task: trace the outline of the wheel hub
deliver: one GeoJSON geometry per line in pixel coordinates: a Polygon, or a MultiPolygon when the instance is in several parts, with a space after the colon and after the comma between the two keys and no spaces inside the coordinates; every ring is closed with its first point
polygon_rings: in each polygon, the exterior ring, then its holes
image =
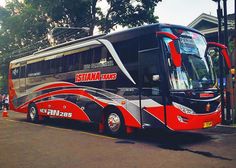
{"type": "Polygon", "coordinates": [[[36,111],[37,110],[33,107],[31,107],[30,112],[30,117],[33,121],[35,119],[36,111]]]}
{"type": "Polygon", "coordinates": [[[111,131],[114,132],[118,131],[120,127],[121,123],[120,118],[116,113],[111,113],[108,118],[108,125],[111,131]]]}

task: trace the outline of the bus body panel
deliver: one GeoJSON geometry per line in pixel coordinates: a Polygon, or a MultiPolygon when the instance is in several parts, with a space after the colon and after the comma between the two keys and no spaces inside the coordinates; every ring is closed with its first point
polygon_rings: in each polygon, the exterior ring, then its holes
{"type": "MultiPolygon", "coordinates": [[[[73,119],[88,122],[99,123],[103,122],[104,112],[111,107],[118,109],[124,118],[125,125],[129,127],[140,128],[150,127],[155,128],[168,128],[172,130],[185,130],[206,128],[214,126],[221,122],[221,112],[217,109],[210,113],[205,113],[204,108],[201,113],[197,111],[194,115],[185,113],[172,105],[172,101],[177,101],[170,91],[170,86],[166,55],[161,40],[156,37],[156,32],[160,30],[161,25],[157,24],[140,28],[128,30],[120,33],[88,39],[84,41],[78,41],[78,45],[89,42],[89,40],[105,40],[110,41],[114,50],[110,50],[100,43],[96,43],[96,45],[82,48],[72,52],[67,51],[55,56],[45,56],[45,58],[40,58],[36,55],[56,51],[62,48],[71,47],[66,45],[36,53],[35,60],[28,57],[25,59],[19,59],[19,62],[26,61],[21,67],[16,59],[10,64],[9,79],[10,109],[20,112],[27,113],[30,104],[34,103],[38,110],[40,116],[52,116],[52,117],[73,119]],[[143,56],[140,60],[140,54],[150,50],[156,50],[157,59],[153,57],[148,58],[148,54],[143,56]],[[151,82],[153,75],[158,72],[160,73],[160,85],[156,86],[155,82],[151,82]],[[111,51],[116,52],[121,61],[121,63],[112,55],[111,51]],[[160,68],[154,74],[152,66],[160,68]],[[144,62],[149,59],[150,62],[144,62]],[[131,76],[132,80],[130,80],[129,75],[131,76]],[[37,63],[36,59],[40,59],[37,63]],[[123,65],[125,69],[121,69],[123,65]],[[129,74],[127,76],[126,69],[129,74]]],[[[194,30],[183,27],[181,28],[199,33],[194,30]]],[[[197,102],[205,98],[198,98],[197,102]]],[[[203,89],[200,93],[206,93],[203,89]]],[[[162,27],[167,27],[171,25],[165,25],[162,27]]],[[[72,45],[77,45],[75,41],[72,45]]],[[[213,96],[217,97],[217,93],[213,96]]]]}

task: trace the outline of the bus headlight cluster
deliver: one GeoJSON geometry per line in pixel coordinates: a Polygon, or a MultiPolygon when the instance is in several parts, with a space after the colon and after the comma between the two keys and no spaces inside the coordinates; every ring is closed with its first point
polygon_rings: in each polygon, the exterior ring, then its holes
{"type": "Polygon", "coordinates": [[[187,114],[195,114],[195,112],[191,109],[185,106],[175,102],[173,102],[173,105],[177,108],[183,112],[187,114]]]}

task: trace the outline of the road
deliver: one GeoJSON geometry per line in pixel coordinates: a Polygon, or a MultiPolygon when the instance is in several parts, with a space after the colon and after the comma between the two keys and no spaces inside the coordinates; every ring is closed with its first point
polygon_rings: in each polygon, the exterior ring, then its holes
{"type": "Polygon", "coordinates": [[[50,119],[41,124],[28,123],[24,114],[9,112],[9,118],[3,118],[0,115],[0,168],[7,168],[75,168],[77,167],[82,168],[135,168],[190,168],[234,168],[236,164],[236,128],[217,127],[217,128],[191,132],[180,132],[176,133],[153,130],[138,131],[124,139],[118,138],[114,138],[98,133],[95,126],[74,121],[50,119]]]}

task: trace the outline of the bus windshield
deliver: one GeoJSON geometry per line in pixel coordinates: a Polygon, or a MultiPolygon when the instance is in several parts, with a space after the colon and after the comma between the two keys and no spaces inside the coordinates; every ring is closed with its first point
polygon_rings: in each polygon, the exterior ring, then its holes
{"type": "MultiPolygon", "coordinates": [[[[213,88],[216,84],[216,77],[213,71],[212,64],[210,56],[206,54],[207,44],[204,37],[197,33],[186,30],[173,28],[163,28],[162,31],[168,32],[176,35],[179,39],[179,50],[182,57],[182,63],[181,67],[175,67],[172,62],[170,57],[168,57],[168,62],[170,78],[170,81],[172,89],[177,90],[201,89],[213,88]]],[[[163,38],[166,45],[170,42],[170,38],[163,38]]],[[[170,49],[167,47],[168,51],[170,49]]]]}

